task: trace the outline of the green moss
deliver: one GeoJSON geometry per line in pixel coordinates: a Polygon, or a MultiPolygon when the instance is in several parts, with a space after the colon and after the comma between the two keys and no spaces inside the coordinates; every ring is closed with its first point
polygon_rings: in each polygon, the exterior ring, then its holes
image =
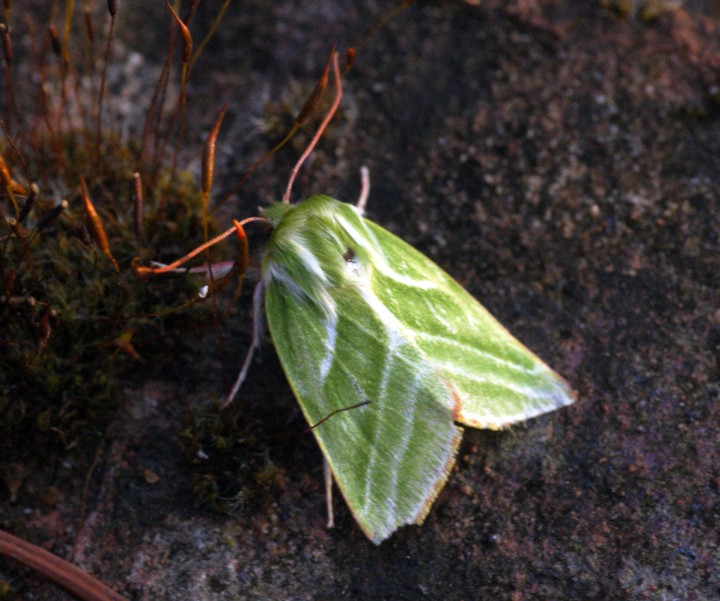
{"type": "MultiPolygon", "coordinates": [[[[25,90],[30,97],[18,97],[18,108],[0,142],[0,152],[8,170],[0,185],[0,416],[0,472],[13,497],[34,466],[50,467],[71,452],[79,451],[90,458],[116,409],[122,392],[137,373],[162,369],[163,345],[175,316],[161,317],[169,308],[189,301],[196,290],[180,278],[161,278],[146,283],[134,275],[131,268],[133,257],[160,259],[178,256],[201,241],[202,227],[198,191],[189,174],[168,167],[172,147],[142,160],[140,155],[152,153],[150,142],[142,152],[140,140],[125,140],[105,129],[98,144],[92,120],[68,127],[72,119],[58,119],[52,127],[54,115],[49,105],[68,113],[83,105],[88,116],[97,104],[97,81],[91,92],[76,87],[73,95],[57,93],[38,108],[32,98],[33,90],[25,90]],[[80,191],[80,179],[85,179],[119,271],[102,251],[90,225],[80,191]],[[138,235],[130,183],[139,164],[143,181],[143,233],[138,235]]],[[[37,71],[45,74],[47,90],[61,90],[63,86],[51,86],[53,56],[38,56],[37,71]]],[[[82,40],[79,48],[70,47],[70,56],[83,53],[82,40]]],[[[57,72],[55,84],[66,77],[57,72]]],[[[95,71],[87,77],[100,77],[95,71]]]]}

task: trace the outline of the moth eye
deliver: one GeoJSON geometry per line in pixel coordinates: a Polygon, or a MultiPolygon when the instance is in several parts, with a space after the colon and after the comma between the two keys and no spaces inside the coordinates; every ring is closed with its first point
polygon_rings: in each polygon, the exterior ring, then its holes
{"type": "Polygon", "coordinates": [[[345,266],[346,272],[355,280],[363,279],[363,269],[358,260],[357,256],[352,248],[347,248],[342,255],[345,262],[345,266]]]}

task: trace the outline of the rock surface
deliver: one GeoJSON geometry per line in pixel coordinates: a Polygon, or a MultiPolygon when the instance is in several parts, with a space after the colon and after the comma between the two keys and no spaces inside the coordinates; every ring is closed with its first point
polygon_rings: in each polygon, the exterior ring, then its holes
{"type": "MultiPolygon", "coordinates": [[[[450,272],[515,334],[569,380],[578,393],[576,405],[499,433],[467,430],[456,469],[423,526],[404,528],[377,548],[363,537],[341,499],[336,502],[337,528],[325,529],[321,457],[268,348],[238,402],[282,430],[261,429],[264,439],[244,445],[250,462],[260,453],[272,474],[261,493],[226,516],[202,505],[193,491],[199,468],[180,448],[189,410],[216,401],[223,393],[220,366],[188,384],[181,372],[128,391],[125,404],[110,427],[83,501],[86,470],[68,463],[57,468],[52,484],[60,493],[51,503],[39,493],[48,482],[28,481],[12,504],[7,490],[0,490],[0,525],[79,564],[130,599],[603,599],[717,599],[720,595],[720,387],[720,20],[688,8],[671,11],[652,21],[620,17],[594,3],[527,0],[413,4],[392,17],[374,2],[325,2],[234,3],[193,74],[189,98],[189,147],[199,149],[222,102],[230,104],[218,147],[217,184],[228,189],[247,166],[267,148],[268,107],[287,102],[296,111],[314,83],[331,43],[357,46],[357,61],[347,77],[342,111],[300,177],[293,198],[320,191],[350,201],[358,195],[360,165],[368,165],[373,181],[367,215],[417,247],[450,272]]],[[[165,17],[159,8],[146,16],[137,1],[121,3],[117,34],[129,51],[140,51],[151,64],[164,54],[165,17]]],[[[233,216],[252,215],[259,204],[279,196],[303,138],[260,169],[232,205],[233,216]]],[[[67,599],[68,594],[2,558],[0,572],[27,599],[67,599]]],[[[228,339],[243,342],[231,355],[239,360],[248,342],[248,304],[240,303],[228,339]]],[[[203,6],[196,20],[197,31],[207,30],[213,15],[203,6]]],[[[252,489],[256,482],[235,483],[235,490],[252,489]]]]}

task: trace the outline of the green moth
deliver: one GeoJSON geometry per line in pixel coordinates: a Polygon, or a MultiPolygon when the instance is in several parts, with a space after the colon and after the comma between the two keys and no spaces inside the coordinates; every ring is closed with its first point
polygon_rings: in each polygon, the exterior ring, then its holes
{"type": "Polygon", "coordinates": [[[263,212],[273,227],[261,264],[261,283],[268,326],[284,371],[308,422],[313,425],[335,412],[339,412],[312,430],[335,479],[360,527],[373,542],[380,543],[402,525],[422,522],[449,475],[462,434],[458,423],[473,427],[497,429],[570,404],[575,398],[567,383],[528,350],[455,281],[427,257],[386,230],[363,217],[354,206],[318,194],[297,205],[275,203],[263,212]],[[341,409],[361,405],[347,412],[341,409]]]}
{"type": "MultiPolygon", "coordinates": [[[[325,458],[329,516],[332,523],[331,489],[333,476],[359,526],[372,541],[379,544],[403,524],[421,524],[450,475],[464,426],[499,429],[573,403],[574,395],[568,384],[515,338],[442,269],[416,249],[361,215],[369,187],[366,177],[358,207],[319,194],[293,206],[289,201],[293,179],[335,112],[342,96],[337,54],[331,52],[337,92],[334,103],[304,154],[295,166],[282,201],[263,210],[263,217],[249,217],[169,266],[135,269],[139,275],[169,271],[236,231],[245,245],[240,273],[248,266],[243,224],[261,220],[272,227],[261,261],[261,277],[254,294],[255,326],[253,340],[241,372],[225,403],[231,401],[245,378],[261,336],[262,309],[284,371],[325,458]]],[[[321,81],[326,81],[329,61],[321,81]]]]}

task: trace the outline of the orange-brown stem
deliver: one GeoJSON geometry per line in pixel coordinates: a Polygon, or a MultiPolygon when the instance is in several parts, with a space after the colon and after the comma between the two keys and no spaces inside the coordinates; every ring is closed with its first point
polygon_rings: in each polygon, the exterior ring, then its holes
{"type": "Polygon", "coordinates": [[[170,127],[168,128],[166,136],[169,137],[179,118],[180,124],[172,157],[171,170],[171,179],[174,175],[176,169],[177,159],[184,136],[186,127],[186,107],[188,68],[192,52],[193,43],[190,31],[186,24],[182,21],[168,1],[166,0],[166,5],[177,25],[182,39],[182,46],[180,95],[178,101],[177,108],[170,127]]]}
{"type": "Polygon", "coordinates": [[[0,530],[0,554],[10,557],[35,570],[86,601],[126,601],[125,598],[92,576],[75,566],[40,547],[0,530]]]}
{"type": "Polygon", "coordinates": [[[220,127],[226,112],[227,106],[226,102],[221,109],[205,144],[202,160],[202,166],[201,187],[203,194],[209,195],[212,186],[214,174],[215,146],[220,127]]]}
{"type": "Polygon", "coordinates": [[[249,245],[242,223],[236,220],[232,220],[238,237],[238,256],[237,263],[240,275],[240,283],[242,279],[247,272],[249,261],[249,245]]]}
{"type": "Polygon", "coordinates": [[[214,177],[215,149],[217,136],[227,108],[226,102],[221,109],[206,142],[203,153],[202,160],[201,188],[202,206],[202,220],[204,237],[207,238],[208,220],[208,207],[210,199],[210,194],[214,177]]]}
{"type": "Polygon", "coordinates": [[[133,215],[134,213],[133,227],[137,247],[141,246],[143,235],[144,198],[141,174],[139,172],[135,172],[132,177],[131,194],[133,201],[133,215]]]}
{"type": "Polygon", "coordinates": [[[100,82],[100,89],[98,95],[97,117],[96,128],[96,159],[98,160],[101,155],[102,129],[102,119],[103,103],[106,86],[107,72],[112,50],[112,42],[114,33],[115,19],[115,11],[109,6],[110,18],[110,23],[103,61],[103,67],[100,82]]]}
{"type": "Polygon", "coordinates": [[[189,29],[177,14],[168,0],[166,0],[166,5],[172,16],[179,28],[183,42],[182,57],[182,62],[185,66],[189,62],[192,51],[192,38],[189,29]]]}
{"type": "Polygon", "coordinates": [[[108,240],[102,221],[91,200],[85,180],[81,177],[80,182],[83,201],[86,215],[90,223],[92,233],[101,250],[110,260],[114,266],[115,270],[119,272],[119,267],[111,252],[108,240]]]}
{"type": "Polygon", "coordinates": [[[343,91],[337,53],[333,53],[333,70],[336,86],[336,94],[332,105],[315,134],[312,140],[299,159],[293,169],[291,173],[283,199],[283,203],[289,203],[292,186],[299,170],[307,158],[316,146],[322,135],[338,109],[342,96],[343,91]]]}
{"type": "Polygon", "coordinates": [[[296,124],[300,125],[304,123],[317,106],[328,84],[330,66],[335,54],[335,44],[333,44],[329,54],[323,71],[313,90],[296,117],[296,124]]]}
{"type": "Polygon", "coordinates": [[[355,57],[355,49],[351,47],[347,49],[345,64],[343,71],[343,75],[347,73],[351,68],[354,63],[355,57]]]}
{"type": "Polygon", "coordinates": [[[310,95],[306,100],[296,117],[292,127],[282,140],[249,167],[231,191],[226,193],[218,204],[221,205],[232,196],[241,190],[245,182],[254,172],[258,167],[282,148],[295,134],[302,125],[316,108],[327,86],[330,65],[332,60],[335,55],[335,43],[332,48],[323,71],[319,79],[310,95]]]}
{"type": "MultiPolygon", "coordinates": [[[[189,253],[170,264],[162,267],[153,268],[136,265],[138,264],[133,265],[133,269],[136,274],[141,277],[145,277],[170,272],[182,265],[207,249],[223,240],[234,233],[237,233],[237,227],[234,226],[210,240],[199,246],[189,253]]],[[[261,217],[250,217],[239,222],[240,226],[253,222],[260,222],[269,223],[268,219],[261,217]]]]}

